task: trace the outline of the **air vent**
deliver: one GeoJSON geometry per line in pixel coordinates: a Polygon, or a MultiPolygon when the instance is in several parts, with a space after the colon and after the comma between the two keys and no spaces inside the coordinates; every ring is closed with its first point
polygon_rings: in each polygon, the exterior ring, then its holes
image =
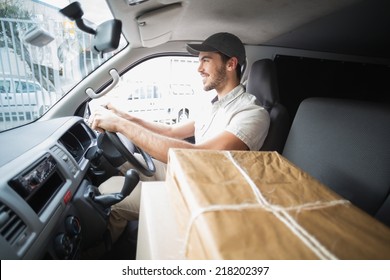
{"type": "Polygon", "coordinates": [[[26,228],[26,225],[11,209],[0,202],[0,234],[9,244],[13,245],[19,238],[22,234],[26,228]]]}

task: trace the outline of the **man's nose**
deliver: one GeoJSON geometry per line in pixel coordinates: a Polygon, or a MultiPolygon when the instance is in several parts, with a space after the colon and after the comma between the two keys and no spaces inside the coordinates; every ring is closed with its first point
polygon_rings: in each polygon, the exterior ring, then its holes
{"type": "Polygon", "coordinates": [[[202,62],[200,62],[197,70],[200,74],[203,70],[203,66],[202,62]]]}

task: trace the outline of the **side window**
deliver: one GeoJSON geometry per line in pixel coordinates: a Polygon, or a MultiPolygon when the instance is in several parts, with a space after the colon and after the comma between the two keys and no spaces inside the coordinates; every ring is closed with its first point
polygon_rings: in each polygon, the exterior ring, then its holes
{"type": "Polygon", "coordinates": [[[90,102],[91,106],[109,101],[121,106],[121,108],[136,116],[152,121],[170,124],[181,122],[190,119],[194,119],[204,103],[205,99],[210,100],[216,95],[210,92],[204,93],[200,75],[197,71],[198,65],[198,57],[165,56],[150,59],[137,65],[122,76],[118,85],[109,93],[102,98],[90,102]]]}

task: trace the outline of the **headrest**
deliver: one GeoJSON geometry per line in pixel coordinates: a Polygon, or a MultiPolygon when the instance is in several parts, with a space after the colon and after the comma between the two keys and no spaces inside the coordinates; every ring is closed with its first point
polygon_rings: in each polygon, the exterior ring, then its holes
{"type": "Polygon", "coordinates": [[[276,68],[273,60],[269,59],[262,59],[253,63],[250,70],[249,74],[246,88],[247,92],[255,96],[259,101],[263,107],[269,111],[275,104],[279,102],[279,96],[277,80],[276,73],[276,68]]]}

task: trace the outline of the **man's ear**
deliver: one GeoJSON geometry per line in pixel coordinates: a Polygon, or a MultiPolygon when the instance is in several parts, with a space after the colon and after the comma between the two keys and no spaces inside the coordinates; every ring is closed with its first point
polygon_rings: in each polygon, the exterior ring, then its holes
{"type": "Polygon", "coordinates": [[[228,61],[226,65],[227,66],[227,70],[230,71],[235,71],[238,66],[238,59],[235,57],[231,57],[228,61]]]}

